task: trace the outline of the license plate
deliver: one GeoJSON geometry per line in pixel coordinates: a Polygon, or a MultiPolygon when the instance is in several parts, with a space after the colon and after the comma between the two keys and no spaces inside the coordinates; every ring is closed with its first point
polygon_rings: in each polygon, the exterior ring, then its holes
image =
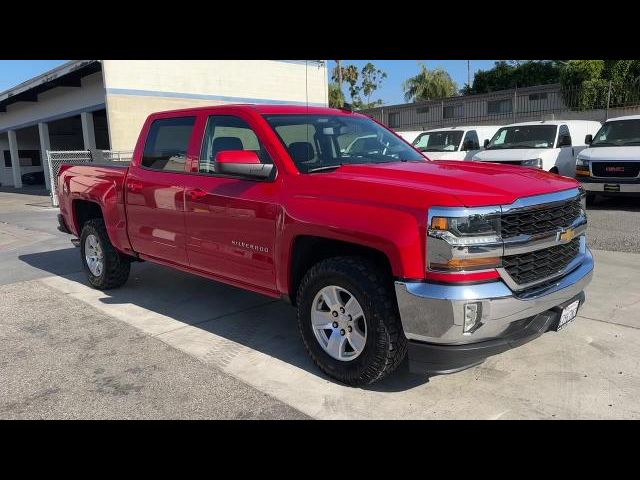
{"type": "Polygon", "coordinates": [[[577,315],[579,304],[579,300],[572,303],[563,309],[561,315],[558,325],[557,330],[558,331],[565,327],[568,323],[575,319],[577,315]]]}
{"type": "Polygon", "coordinates": [[[604,191],[607,192],[620,192],[620,185],[618,184],[605,184],[604,187],[604,191]]]}

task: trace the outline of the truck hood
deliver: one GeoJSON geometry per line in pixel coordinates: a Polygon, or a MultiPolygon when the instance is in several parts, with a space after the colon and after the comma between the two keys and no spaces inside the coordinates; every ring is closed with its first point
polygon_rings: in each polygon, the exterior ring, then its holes
{"type": "Polygon", "coordinates": [[[323,190],[324,194],[338,193],[342,198],[360,196],[368,201],[377,200],[381,203],[411,204],[418,207],[435,205],[468,206],[481,206],[512,203],[519,198],[576,188],[579,184],[573,179],[545,172],[540,170],[507,165],[495,165],[471,162],[443,161],[433,162],[397,162],[382,164],[352,165],[340,167],[334,172],[303,175],[309,183],[323,190]]]}
{"type": "Polygon", "coordinates": [[[640,146],[627,146],[625,147],[601,147],[589,148],[582,150],[578,156],[579,159],[593,161],[640,161],[640,146]]]}
{"type": "Polygon", "coordinates": [[[473,160],[489,162],[514,161],[519,161],[531,159],[542,158],[547,154],[545,153],[553,149],[544,148],[546,149],[537,148],[539,149],[515,149],[493,150],[485,150],[480,152],[473,156],[473,160]]]}

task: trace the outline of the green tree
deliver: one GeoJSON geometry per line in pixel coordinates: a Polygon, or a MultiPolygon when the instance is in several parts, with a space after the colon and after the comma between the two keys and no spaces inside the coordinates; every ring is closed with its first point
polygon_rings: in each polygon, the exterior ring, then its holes
{"type": "Polygon", "coordinates": [[[329,84],[328,88],[329,106],[332,108],[343,108],[345,101],[344,95],[338,83],[334,82],[329,84]]]}
{"type": "Polygon", "coordinates": [[[605,77],[605,60],[570,60],[564,64],[561,71],[560,78],[561,89],[565,105],[573,109],[582,110],[606,107],[609,81],[605,77]]]}
{"type": "Polygon", "coordinates": [[[353,104],[360,102],[359,95],[361,88],[358,84],[359,76],[359,71],[356,65],[350,64],[351,65],[342,66],[336,62],[337,64],[332,73],[332,80],[335,82],[343,81],[347,83],[351,99],[353,104]]]}
{"type": "Polygon", "coordinates": [[[387,75],[384,71],[377,69],[373,63],[369,62],[362,68],[361,75],[361,89],[362,93],[366,98],[366,105],[363,105],[364,108],[370,108],[382,104],[382,100],[377,100],[372,103],[371,101],[371,97],[376,90],[380,87],[382,83],[387,77],[387,75]]]}
{"type": "Polygon", "coordinates": [[[437,68],[431,71],[423,64],[420,72],[416,75],[406,80],[403,84],[404,97],[407,102],[412,101],[416,102],[450,97],[456,95],[457,90],[457,86],[448,73],[443,68],[437,68]]]}
{"type": "Polygon", "coordinates": [[[495,63],[493,68],[485,71],[481,70],[475,73],[472,87],[467,85],[460,91],[464,95],[486,93],[495,91],[511,89],[518,87],[523,87],[549,84],[558,82],[560,78],[561,65],[558,61],[542,60],[536,61],[526,60],[512,60],[508,61],[499,61],[495,63]]]}

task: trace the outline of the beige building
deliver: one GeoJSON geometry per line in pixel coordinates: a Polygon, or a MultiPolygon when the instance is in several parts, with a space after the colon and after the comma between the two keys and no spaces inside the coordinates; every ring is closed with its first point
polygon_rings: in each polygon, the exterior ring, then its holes
{"type": "Polygon", "coordinates": [[[262,103],[328,105],[327,61],[309,60],[201,60],[75,60],[38,76],[0,94],[0,184],[22,187],[21,175],[29,172],[44,170],[47,189],[50,185],[46,160],[46,150],[101,150],[132,151],[140,129],[148,114],[158,111],[197,106],[237,103],[262,103]]]}

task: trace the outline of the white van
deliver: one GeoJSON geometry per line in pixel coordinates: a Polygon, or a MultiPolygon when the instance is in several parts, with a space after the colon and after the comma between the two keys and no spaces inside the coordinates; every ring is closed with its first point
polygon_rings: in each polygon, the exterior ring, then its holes
{"type": "Polygon", "coordinates": [[[435,160],[470,160],[475,154],[479,152],[485,140],[489,140],[498,131],[499,126],[458,126],[453,127],[433,129],[423,132],[415,138],[412,145],[419,150],[430,159],[435,160]]]}
{"type": "Polygon", "coordinates": [[[406,142],[411,143],[415,140],[416,137],[422,133],[422,129],[417,131],[396,131],[395,133],[404,139],[406,142]]]}
{"type": "Polygon", "coordinates": [[[601,126],[600,122],[594,121],[570,120],[565,121],[555,120],[553,121],[537,121],[512,124],[500,128],[486,146],[484,150],[473,157],[473,161],[481,161],[503,163],[538,168],[565,176],[574,177],[576,173],[575,164],[576,155],[587,146],[584,142],[586,135],[594,135],[601,126]]]}
{"type": "Polygon", "coordinates": [[[590,145],[578,154],[576,162],[576,178],[580,181],[587,192],[587,202],[592,203],[596,195],[640,194],[640,115],[635,115],[608,119],[593,138],[589,135],[584,141],[590,145]]]}

